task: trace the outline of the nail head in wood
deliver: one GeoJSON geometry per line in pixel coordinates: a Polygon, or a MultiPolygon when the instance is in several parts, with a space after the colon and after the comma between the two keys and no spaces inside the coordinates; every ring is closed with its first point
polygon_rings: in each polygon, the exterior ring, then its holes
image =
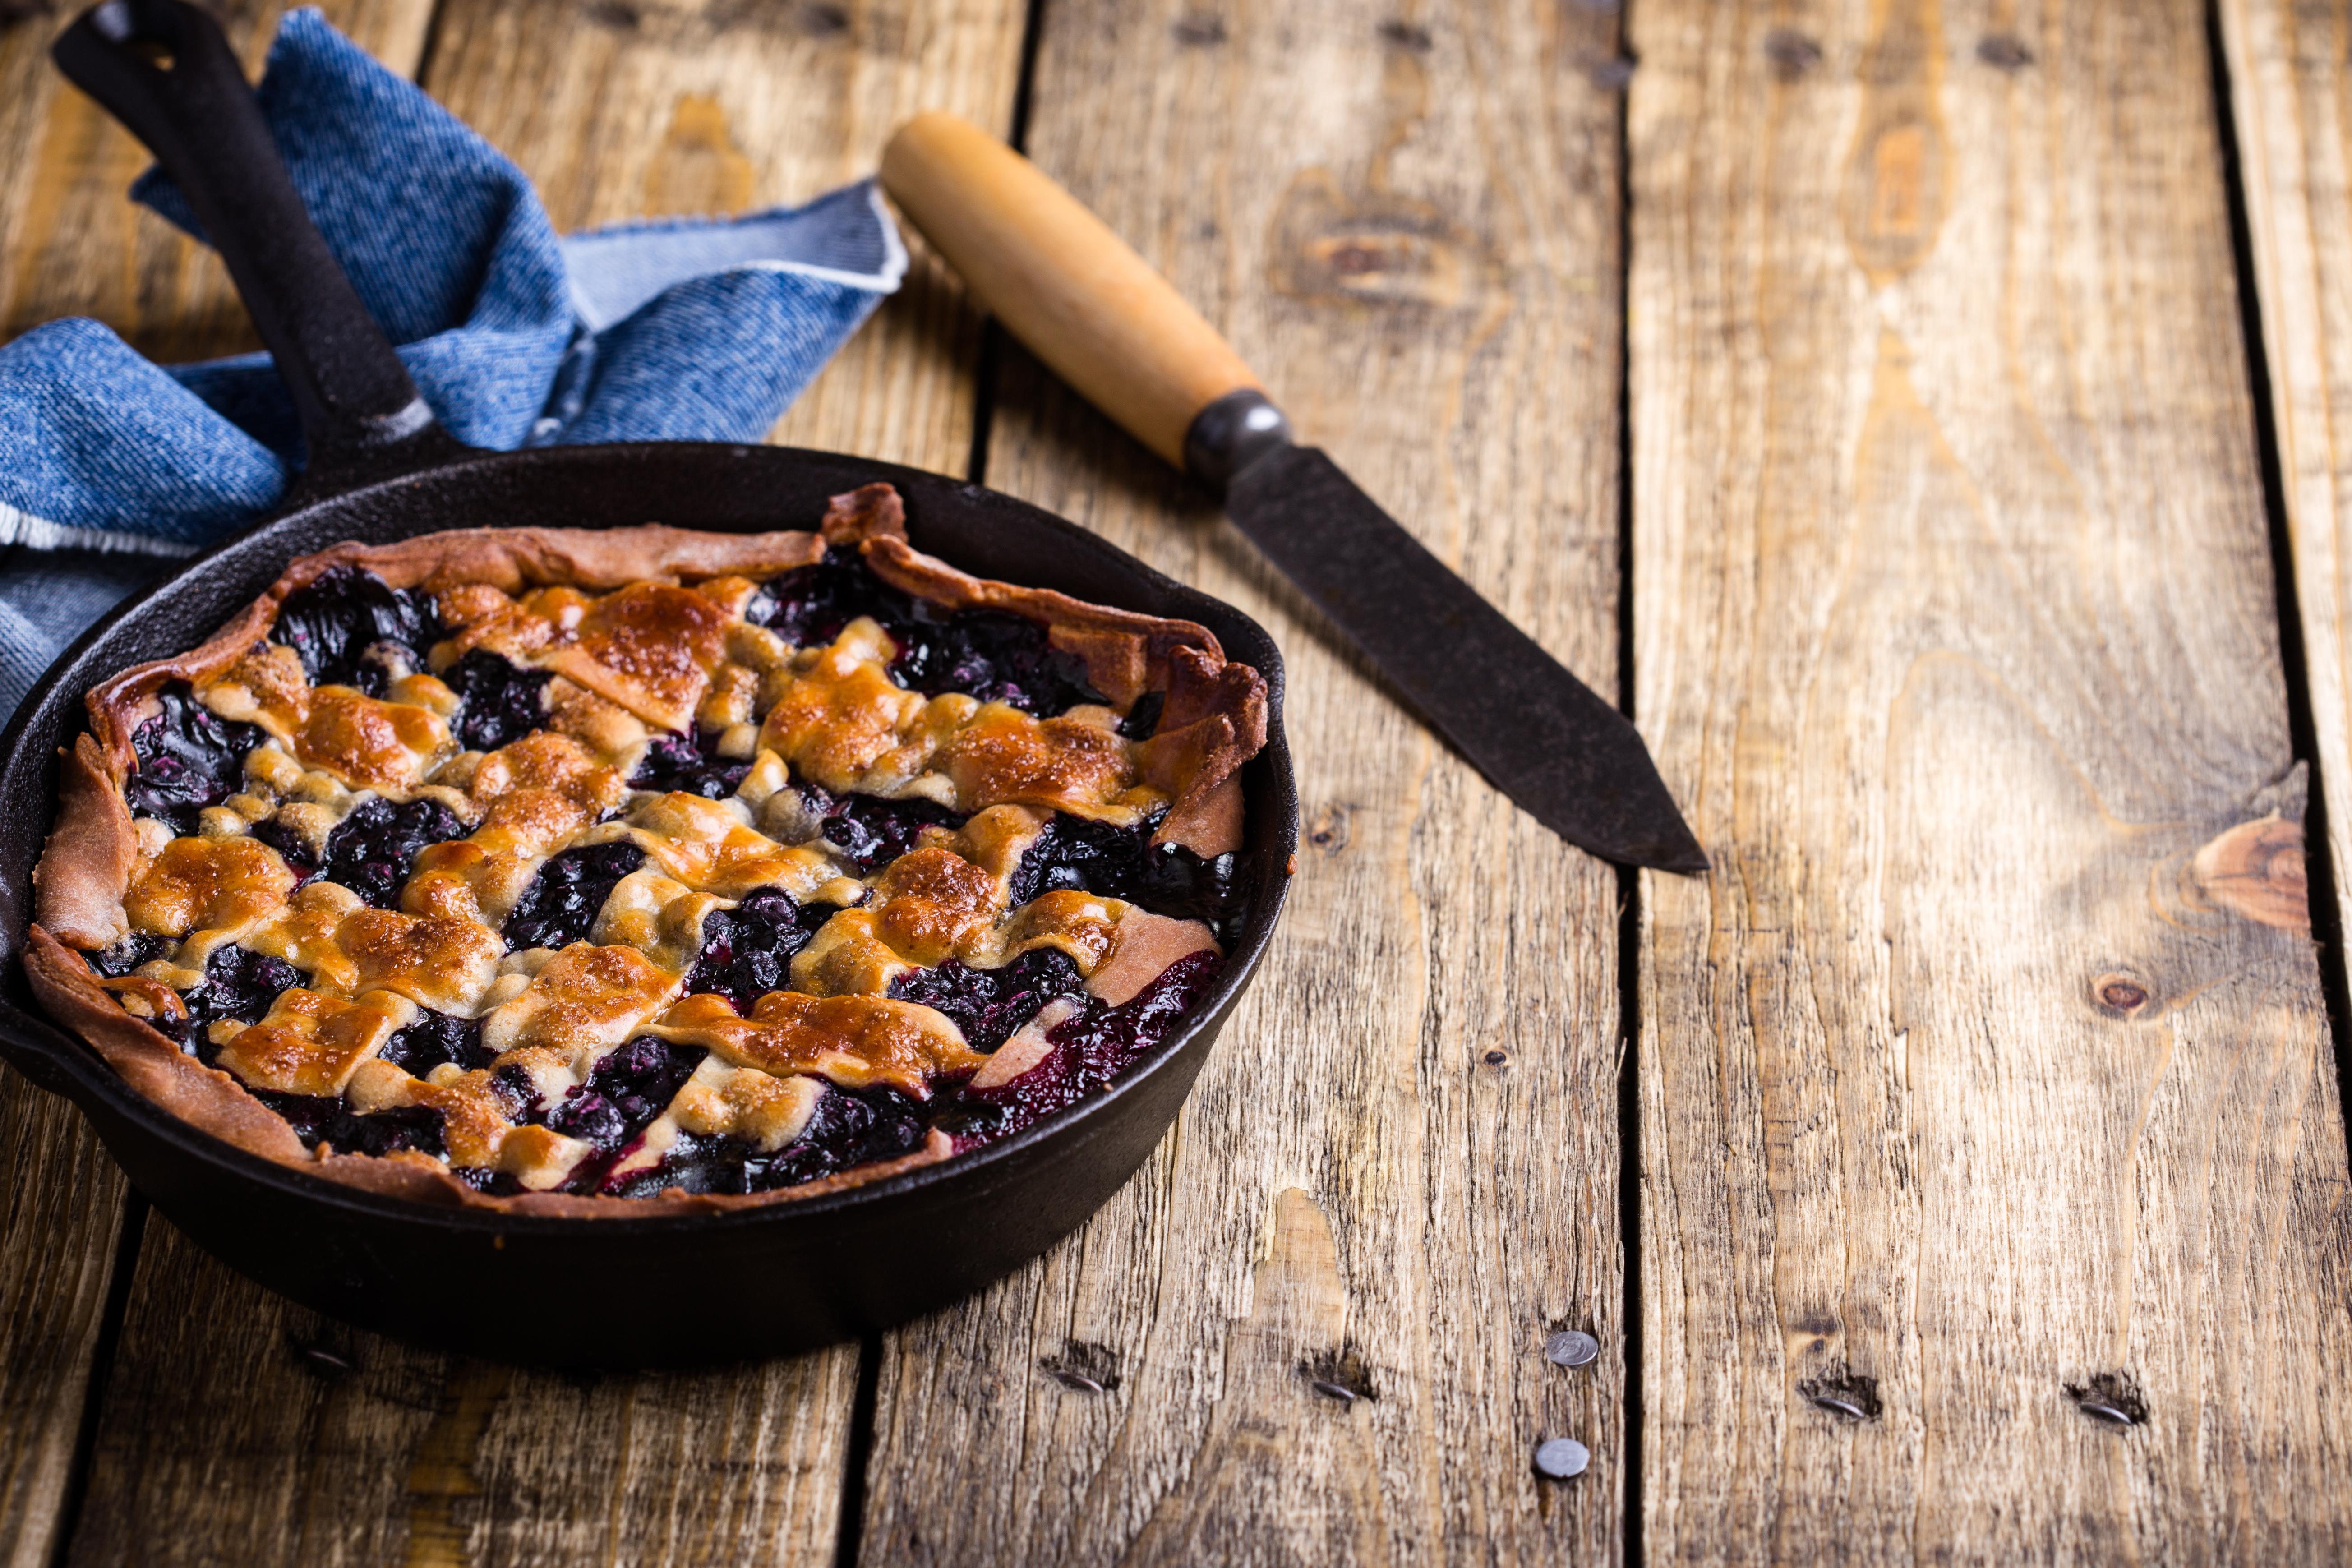
{"type": "Polygon", "coordinates": [[[1599,1349],[1597,1340],[1591,1335],[1577,1331],[1562,1331],[1550,1335],[1546,1342],[1545,1353],[1552,1363],[1566,1367],[1580,1367],[1595,1361],[1599,1349]]]}
{"type": "Polygon", "coordinates": [[[1566,1479],[1583,1473],[1590,1464],[1590,1452],[1586,1446],[1574,1438],[1551,1438],[1539,1444],[1535,1450],[1534,1464],[1539,1475],[1557,1479],[1566,1479]]]}
{"type": "Polygon", "coordinates": [[[2147,1420],[2147,1406],[2135,1378],[2127,1372],[2096,1373],[2082,1384],[2062,1384],[2063,1392],[2085,1416],[2104,1426],[2118,1428],[2137,1427],[2147,1420]]]}
{"type": "Polygon", "coordinates": [[[1772,66],[1775,78],[1784,83],[1796,81],[1820,62],[1822,57],[1821,47],[1810,37],[1793,30],[1776,28],[1768,33],[1763,47],[1766,57],[1772,66]]]}
{"type": "Polygon", "coordinates": [[[1997,34],[1981,38],[1976,47],[1976,57],[1983,63],[2006,72],[2015,72],[2032,63],[2034,57],[2027,47],[2013,35],[1997,34]]]}

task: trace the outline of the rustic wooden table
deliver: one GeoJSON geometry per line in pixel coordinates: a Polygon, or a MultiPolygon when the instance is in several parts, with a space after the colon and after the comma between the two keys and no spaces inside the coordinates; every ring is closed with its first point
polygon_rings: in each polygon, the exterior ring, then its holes
{"type": "MultiPolygon", "coordinates": [[[[2341,1561],[2352,1554],[2352,1231],[2339,1086],[2345,873],[2352,868],[2352,458],[2334,447],[2352,406],[2352,21],[2323,0],[1494,0],[1490,5],[1070,0],[331,0],[328,15],[522,163],[562,226],[797,200],[867,172],[902,117],[942,106],[1011,134],[1172,277],[1257,366],[1303,427],[1578,671],[1626,696],[1717,863],[1711,880],[1618,876],[1536,828],[1426,734],[1188,486],[988,333],[930,258],[779,427],[776,438],[984,477],[1248,609],[1285,642],[1308,838],[1286,930],[1176,1129],[1086,1229],[977,1299],[866,1344],[703,1375],[563,1377],[420,1353],[293,1309],[196,1251],[131,1193],[71,1109],[0,1080],[0,1551],[9,1563],[1339,1562],[2341,1561]],[[1591,1447],[1587,1474],[1539,1479],[1531,1449],[1563,1434],[1591,1447]],[[1543,1354],[1558,1329],[1591,1331],[1599,1359],[1567,1370],[1543,1354]]],[[[215,262],[121,199],[143,156],[45,63],[68,0],[0,0],[0,333],[85,311],[162,359],[246,347],[249,331],[215,262]]],[[[230,7],[256,66],[278,7],[230,7]]]]}

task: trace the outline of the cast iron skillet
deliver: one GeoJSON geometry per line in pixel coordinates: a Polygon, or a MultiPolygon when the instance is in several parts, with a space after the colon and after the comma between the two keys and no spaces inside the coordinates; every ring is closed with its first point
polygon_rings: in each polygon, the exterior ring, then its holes
{"type": "Polygon", "coordinates": [[[522,1362],[607,1367],[705,1363],[794,1351],[879,1329],[950,1301],[1018,1267],[1084,1220],[1136,1169],[1171,1122],[1270,939],[1296,843],[1297,800],[1280,721],[1283,669],[1276,645],[1254,621],[1034,507],[953,479],[843,456],[774,447],[670,442],[479,453],[440,431],[308,219],[278,161],[235,58],[209,17],[174,0],[110,0],[77,21],[55,47],[60,68],[130,125],[172,170],[226,260],[300,409],[310,460],[284,511],[121,607],[76,643],[42,679],[0,740],[0,799],[53,802],[56,750],[84,725],[83,693],[125,666],[192,647],[265,589],[290,559],[346,539],[378,542],[467,524],[606,526],[651,521],[734,532],[813,525],[829,496],[880,478],[903,492],[912,542],[969,571],[1204,625],[1269,683],[1269,744],[1242,774],[1247,810],[1245,928],[1212,994],[1179,1031],[1108,1092],[993,1146],[860,1190],[711,1216],[576,1220],[453,1211],[366,1194],[242,1152],[157,1110],[125,1086],[93,1051],[39,1016],[17,963],[31,910],[30,873],[50,823],[46,806],[0,813],[0,1058],[82,1108],[138,1188],[187,1236],[258,1281],[333,1316],[420,1344],[522,1362]]]}

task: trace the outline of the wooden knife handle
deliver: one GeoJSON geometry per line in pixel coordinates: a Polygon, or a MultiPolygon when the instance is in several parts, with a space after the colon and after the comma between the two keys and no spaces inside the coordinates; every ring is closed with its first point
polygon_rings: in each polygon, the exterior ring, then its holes
{"type": "Polygon", "coordinates": [[[881,157],[881,184],[908,218],[959,272],[980,302],[1076,389],[1171,463],[1194,468],[1221,489],[1231,463],[1186,442],[1198,420],[1212,445],[1223,445],[1226,426],[1267,436],[1281,417],[1265,399],[1261,384],[1229,344],[1158,273],[1096,216],[1023,156],[959,116],[932,110],[899,128],[881,157]],[[1200,421],[1211,405],[1221,405],[1219,417],[1200,421]]]}

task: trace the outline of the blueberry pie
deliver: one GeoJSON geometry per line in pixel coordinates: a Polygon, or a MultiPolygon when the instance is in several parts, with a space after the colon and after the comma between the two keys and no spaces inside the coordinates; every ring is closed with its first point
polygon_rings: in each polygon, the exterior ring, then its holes
{"type": "Polygon", "coordinates": [[[61,759],[58,817],[41,860],[26,965],[38,996],[150,1100],[247,1150],[355,1186],[430,1201],[585,1215],[758,1204],[865,1183],[992,1142],[1106,1087],[1204,995],[1237,932],[1242,766],[1265,741],[1265,683],[1202,628],[970,577],[908,547],[897,492],[877,484],[835,500],[816,531],[470,530],[309,556],[203,647],[122,673],[89,694],[91,727],[61,759]]]}

